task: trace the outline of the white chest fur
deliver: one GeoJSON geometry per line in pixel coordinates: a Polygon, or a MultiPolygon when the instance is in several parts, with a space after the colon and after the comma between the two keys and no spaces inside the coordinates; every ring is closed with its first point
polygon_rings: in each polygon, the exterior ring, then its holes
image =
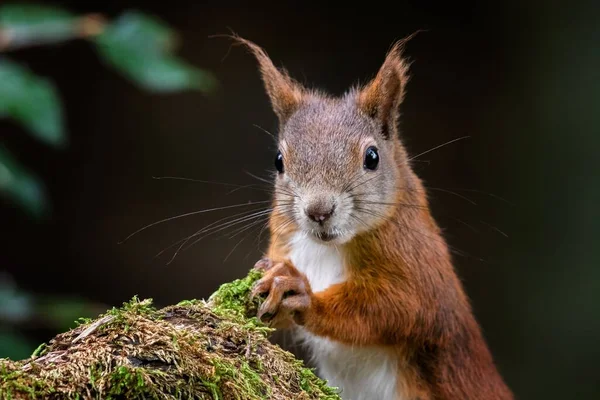
{"type": "MultiPolygon", "coordinates": [[[[295,338],[306,346],[317,368],[318,374],[332,385],[341,389],[341,395],[344,400],[400,400],[397,391],[398,368],[396,358],[389,352],[379,348],[358,348],[345,345],[323,337],[316,336],[302,328],[298,328],[295,333],[295,338]]],[[[302,234],[298,234],[292,239],[290,257],[297,269],[306,275],[314,292],[322,291],[333,284],[343,282],[346,278],[343,249],[320,244],[302,234]]]]}

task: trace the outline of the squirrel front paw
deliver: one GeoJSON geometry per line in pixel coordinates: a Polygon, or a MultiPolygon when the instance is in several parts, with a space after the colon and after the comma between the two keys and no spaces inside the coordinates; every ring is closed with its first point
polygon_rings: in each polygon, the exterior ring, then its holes
{"type": "Polygon", "coordinates": [[[302,325],[305,315],[311,304],[312,293],[307,278],[301,273],[289,262],[275,262],[271,259],[263,258],[255,264],[255,268],[264,271],[264,276],[255,285],[252,292],[252,296],[267,295],[266,299],[259,308],[257,316],[260,320],[274,327],[287,327],[293,322],[302,325]]]}

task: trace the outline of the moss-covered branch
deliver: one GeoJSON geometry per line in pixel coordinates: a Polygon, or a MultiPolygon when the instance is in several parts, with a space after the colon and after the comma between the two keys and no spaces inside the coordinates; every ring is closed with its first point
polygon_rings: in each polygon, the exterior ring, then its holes
{"type": "Polygon", "coordinates": [[[185,301],[162,309],[154,309],[151,300],[134,299],[101,315],[95,320],[83,321],[79,327],[57,336],[46,345],[40,346],[29,359],[18,361],[0,359],[0,399],[249,399],[339,399],[335,390],[329,387],[290,353],[269,342],[268,335],[271,331],[254,317],[258,303],[249,299],[250,286],[261,274],[252,270],[247,277],[224,285],[206,301],[200,300],[185,301]]]}

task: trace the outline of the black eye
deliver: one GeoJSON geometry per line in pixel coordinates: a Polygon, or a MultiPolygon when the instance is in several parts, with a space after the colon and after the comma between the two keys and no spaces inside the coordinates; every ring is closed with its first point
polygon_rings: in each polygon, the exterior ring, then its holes
{"type": "Polygon", "coordinates": [[[275,159],[275,166],[277,170],[279,173],[283,173],[284,169],[283,161],[283,157],[280,151],[278,151],[276,156],[275,159]]]}
{"type": "Polygon", "coordinates": [[[379,157],[377,148],[373,146],[371,146],[366,150],[364,162],[364,168],[370,170],[376,170],[378,166],[379,161],[379,157]]]}

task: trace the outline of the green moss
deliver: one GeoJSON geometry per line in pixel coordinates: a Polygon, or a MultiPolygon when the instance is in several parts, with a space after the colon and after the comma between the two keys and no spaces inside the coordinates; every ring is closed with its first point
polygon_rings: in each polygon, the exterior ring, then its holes
{"type": "Polygon", "coordinates": [[[110,399],[121,396],[120,398],[146,398],[147,393],[145,381],[144,377],[140,370],[133,368],[124,366],[120,366],[110,375],[110,389],[107,395],[107,399],[110,399]]]}
{"type": "MultiPolygon", "coordinates": [[[[255,270],[251,270],[245,278],[236,280],[222,285],[219,288],[209,299],[209,303],[211,303],[213,311],[220,316],[231,319],[237,323],[242,323],[250,328],[265,328],[265,325],[260,322],[255,316],[258,308],[262,299],[258,297],[251,299],[250,296],[254,283],[262,277],[262,272],[255,270]]],[[[266,331],[271,331],[267,328],[266,331]]]]}
{"type": "MultiPolygon", "coordinates": [[[[213,303],[213,311],[217,314],[232,319],[237,323],[242,322],[244,327],[248,329],[253,329],[267,335],[273,330],[264,325],[255,317],[256,311],[260,305],[261,298],[250,299],[250,294],[254,283],[262,277],[262,272],[255,270],[251,270],[245,278],[221,285],[219,289],[213,294],[209,300],[213,303]]],[[[317,377],[312,369],[306,368],[302,362],[299,361],[295,363],[298,370],[299,380],[301,388],[309,394],[318,393],[322,399],[340,399],[336,388],[329,387],[325,381],[317,377]]],[[[227,321],[221,325],[227,326],[227,321]]],[[[278,380],[277,375],[273,378],[278,380]]],[[[246,362],[245,366],[249,366],[246,362]]],[[[253,370],[249,368],[247,370],[253,370]]]]}
{"type": "MultiPolygon", "coordinates": [[[[242,398],[250,400],[256,400],[267,399],[271,396],[271,391],[268,385],[267,386],[259,373],[249,366],[247,362],[243,361],[238,365],[226,358],[215,358],[211,361],[215,369],[215,373],[212,379],[215,385],[224,381],[228,382],[224,385],[220,385],[234,392],[233,395],[237,398],[242,398]]],[[[217,399],[221,399],[225,397],[217,385],[217,399]]]]}
{"type": "Polygon", "coordinates": [[[153,305],[153,301],[151,298],[140,300],[137,295],[130,300],[126,302],[125,301],[121,307],[114,307],[98,318],[111,317],[110,321],[98,327],[102,332],[117,326],[121,327],[125,332],[129,332],[132,327],[139,318],[147,318],[153,320],[160,319],[160,314],[153,305]]]}
{"type": "Polygon", "coordinates": [[[97,365],[95,364],[91,366],[90,365],[88,372],[88,377],[90,386],[91,385],[92,389],[97,390],[97,388],[96,383],[100,380],[101,376],[101,374],[97,365]]]}
{"type": "Polygon", "coordinates": [[[154,316],[156,315],[156,308],[152,305],[154,300],[150,298],[142,300],[140,300],[136,294],[129,302],[124,302],[122,306],[118,308],[114,307],[105,314],[108,315],[112,315],[116,317],[119,317],[126,313],[135,315],[154,316]]]}
{"type": "Polygon", "coordinates": [[[339,400],[335,390],[329,387],[290,353],[269,342],[267,335],[272,330],[253,317],[262,299],[249,299],[253,283],[263,275],[257,271],[251,271],[247,277],[222,286],[208,301],[190,300],[158,310],[153,307],[151,299],[141,300],[135,297],[118,308],[113,308],[102,315],[58,336],[36,350],[31,359],[18,362],[0,360],[0,400],[47,399],[51,400],[88,398],[117,399],[173,399],[177,398],[220,399],[268,399],[339,400]]]}
{"type": "Polygon", "coordinates": [[[43,355],[47,349],[47,347],[48,347],[46,343],[41,343],[34,351],[31,356],[31,358],[34,358],[43,355]]]}
{"type": "Polygon", "coordinates": [[[22,371],[20,363],[15,363],[9,360],[4,360],[0,359],[0,400],[25,399],[39,399],[52,394],[56,391],[44,381],[39,379],[32,378],[27,374],[22,371]]]}
{"type": "Polygon", "coordinates": [[[209,390],[213,399],[217,400],[222,398],[221,392],[217,383],[207,379],[202,379],[201,381],[203,386],[209,390]]]}
{"type": "Polygon", "coordinates": [[[326,381],[317,377],[313,369],[307,368],[304,366],[302,362],[297,363],[300,379],[300,383],[302,390],[309,394],[318,393],[322,394],[319,398],[329,400],[340,400],[340,397],[338,393],[338,389],[328,386],[326,381]]]}
{"type": "Polygon", "coordinates": [[[246,384],[245,386],[248,392],[252,392],[253,391],[261,395],[261,398],[265,398],[265,394],[268,399],[271,395],[270,387],[266,385],[260,374],[259,376],[260,369],[255,370],[245,361],[243,361],[240,366],[239,370],[243,380],[246,384]]]}
{"type": "Polygon", "coordinates": [[[191,300],[184,300],[178,303],[177,306],[190,306],[201,305],[205,303],[201,300],[193,299],[191,300]]]}
{"type": "Polygon", "coordinates": [[[214,310],[218,312],[226,312],[230,315],[232,311],[237,311],[240,316],[245,316],[252,312],[252,308],[256,308],[259,304],[258,299],[250,300],[250,294],[254,283],[262,277],[262,272],[255,270],[251,270],[245,278],[235,280],[229,283],[223,284],[210,296],[209,301],[215,305],[214,310]]]}
{"type": "Polygon", "coordinates": [[[79,326],[87,324],[88,324],[93,321],[92,320],[91,318],[83,317],[79,317],[75,322],[76,327],[79,326]]]}

